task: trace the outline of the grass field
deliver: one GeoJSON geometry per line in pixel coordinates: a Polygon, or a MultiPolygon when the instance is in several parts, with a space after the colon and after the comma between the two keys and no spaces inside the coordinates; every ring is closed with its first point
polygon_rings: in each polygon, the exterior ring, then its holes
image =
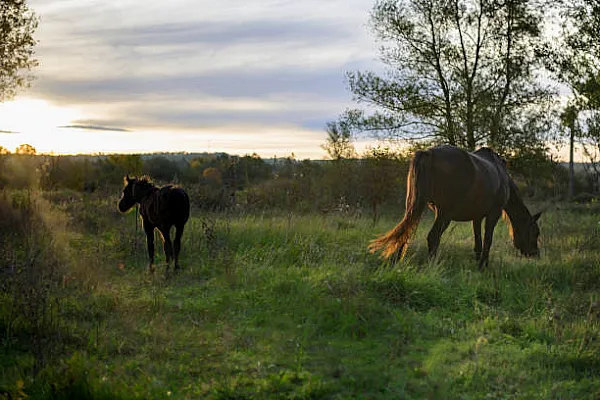
{"type": "Polygon", "coordinates": [[[69,399],[350,399],[600,399],[600,300],[600,220],[595,206],[554,206],[540,219],[542,255],[539,260],[521,259],[511,245],[505,224],[498,224],[488,270],[480,274],[473,256],[471,224],[453,223],[443,237],[439,257],[428,263],[424,239],[432,219],[425,216],[403,264],[387,265],[365,250],[370,239],[397,224],[402,214],[386,216],[374,225],[371,219],[340,215],[251,214],[194,214],[183,240],[182,272],[168,280],[162,276],[162,249],[158,253],[159,267],[153,277],[146,272],[145,241],[134,214],[118,215],[113,198],[109,201],[72,193],[55,193],[23,200],[24,194],[4,194],[6,207],[41,216],[3,247],[4,257],[16,266],[15,274],[4,278],[1,312],[0,398],[69,399]],[[51,286],[34,279],[18,280],[29,270],[53,269],[51,286]],[[28,297],[29,285],[42,287],[28,297]]]}

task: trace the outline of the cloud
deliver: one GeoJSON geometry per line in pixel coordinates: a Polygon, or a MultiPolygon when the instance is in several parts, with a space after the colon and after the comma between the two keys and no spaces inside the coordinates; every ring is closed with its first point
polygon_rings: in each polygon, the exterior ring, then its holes
{"type": "Polygon", "coordinates": [[[182,1],[161,5],[151,1],[138,6],[136,1],[125,2],[121,7],[94,4],[94,12],[90,14],[91,1],[64,3],[64,7],[52,7],[40,0],[42,19],[39,53],[46,71],[56,75],[69,69],[69,77],[76,78],[96,76],[108,77],[157,75],[167,77],[182,74],[200,73],[230,70],[249,70],[270,71],[288,67],[311,68],[334,67],[351,59],[370,58],[369,52],[364,52],[366,43],[364,29],[356,29],[366,17],[363,9],[351,8],[346,2],[335,1],[340,7],[334,13],[331,7],[323,7],[312,1],[307,1],[301,6],[292,2],[213,2],[203,2],[201,11],[198,2],[182,1]],[[181,9],[189,11],[182,15],[181,9]]]}
{"type": "Polygon", "coordinates": [[[90,130],[99,131],[120,132],[130,132],[130,130],[122,128],[110,127],[96,125],[74,124],[72,125],[68,125],[58,126],[58,128],[71,129],[75,129],[90,130]]]}
{"type": "Polygon", "coordinates": [[[37,91],[43,96],[53,96],[58,105],[78,104],[88,109],[88,114],[97,116],[88,118],[93,125],[112,126],[126,126],[130,129],[143,128],[156,128],[191,129],[208,126],[239,124],[255,125],[292,124],[303,127],[316,127],[321,130],[327,120],[334,119],[349,102],[342,77],[336,72],[326,70],[312,73],[302,71],[294,72],[282,71],[269,76],[257,73],[222,74],[183,76],[168,80],[141,77],[103,80],[99,79],[82,81],[62,79],[39,81],[37,91]]]}
{"type": "Polygon", "coordinates": [[[306,94],[334,97],[338,100],[342,97],[349,97],[344,87],[343,74],[336,70],[307,71],[295,69],[293,70],[278,70],[268,74],[242,70],[233,72],[218,72],[198,74],[183,74],[168,78],[157,76],[138,76],[111,78],[99,77],[90,77],[86,79],[72,79],[67,76],[47,77],[36,82],[36,86],[32,92],[44,96],[55,96],[58,101],[97,102],[143,100],[149,97],[168,96],[176,96],[180,98],[195,98],[211,96],[234,98],[251,98],[259,99],[279,94],[293,101],[295,95],[306,94]]]}
{"type": "Polygon", "coordinates": [[[134,27],[104,28],[93,30],[86,30],[85,35],[95,36],[102,35],[113,45],[135,47],[148,44],[158,48],[165,46],[182,45],[207,45],[211,47],[222,47],[237,43],[279,43],[284,42],[303,43],[313,43],[319,38],[338,41],[348,36],[348,30],[341,24],[327,24],[317,21],[310,21],[294,20],[290,21],[276,20],[272,21],[258,20],[251,21],[210,21],[178,23],[174,22],[165,22],[134,27]]]}
{"type": "Polygon", "coordinates": [[[29,96],[42,98],[62,107],[76,107],[83,112],[86,122],[76,121],[65,126],[90,130],[125,126],[129,129],[191,130],[209,127],[246,127],[246,137],[260,133],[260,127],[292,127],[322,132],[326,122],[337,117],[352,101],[343,78],[347,70],[370,69],[374,64],[375,50],[365,26],[371,4],[360,0],[260,0],[175,0],[168,2],[156,0],[122,0],[118,2],[99,0],[29,0],[30,4],[42,18],[38,33],[39,45],[36,51],[42,65],[36,72],[38,78],[29,92],[29,96]]]}

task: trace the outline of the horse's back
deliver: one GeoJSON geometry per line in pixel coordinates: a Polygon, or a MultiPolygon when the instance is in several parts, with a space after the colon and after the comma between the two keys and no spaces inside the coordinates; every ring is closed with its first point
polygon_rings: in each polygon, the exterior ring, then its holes
{"type": "Polygon", "coordinates": [[[504,205],[508,198],[508,176],[503,168],[494,157],[498,157],[491,149],[483,149],[475,153],[471,153],[453,146],[444,145],[427,150],[431,155],[431,160],[432,197],[431,202],[435,208],[447,215],[449,219],[461,221],[477,219],[483,217],[493,208],[504,205]]]}
{"type": "Polygon", "coordinates": [[[189,218],[190,212],[190,203],[188,195],[182,188],[171,185],[160,187],[160,189],[156,188],[154,193],[146,198],[142,203],[141,212],[143,217],[147,218],[150,222],[156,226],[173,226],[171,225],[181,226],[185,224],[189,218]]]}
{"type": "Polygon", "coordinates": [[[431,156],[431,167],[432,171],[431,175],[433,190],[433,203],[446,208],[456,208],[459,204],[464,201],[464,194],[470,191],[475,183],[477,177],[475,167],[467,152],[453,146],[440,146],[429,149],[431,156]]]}
{"type": "Polygon", "coordinates": [[[167,204],[170,210],[170,213],[173,218],[173,224],[185,224],[189,218],[190,212],[190,204],[189,197],[183,188],[177,186],[169,185],[161,188],[161,195],[164,193],[167,199],[167,204]]]}

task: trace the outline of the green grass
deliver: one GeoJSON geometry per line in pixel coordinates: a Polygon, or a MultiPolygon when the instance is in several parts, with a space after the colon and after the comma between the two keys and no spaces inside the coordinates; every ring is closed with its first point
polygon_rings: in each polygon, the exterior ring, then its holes
{"type": "MultiPolygon", "coordinates": [[[[158,252],[157,273],[152,277],[146,272],[145,243],[141,229],[135,237],[135,215],[118,215],[112,201],[85,197],[66,200],[49,195],[55,220],[63,220],[52,233],[67,238],[53,245],[63,251],[65,282],[52,295],[56,300],[55,321],[48,333],[48,343],[57,343],[40,370],[33,372],[37,357],[16,325],[5,337],[0,377],[0,389],[16,398],[67,399],[199,399],[349,399],[594,399],[600,396],[599,320],[600,258],[600,232],[595,209],[565,207],[548,211],[541,219],[543,257],[537,260],[519,258],[510,242],[505,225],[497,225],[489,268],[481,274],[474,259],[470,224],[453,223],[442,239],[439,257],[429,263],[426,258],[425,237],[432,219],[424,218],[403,264],[388,265],[366,251],[368,240],[394,226],[402,215],[385,217],[375,224],[368,217],[357,219],[340,215],[201,214],[194,212],[183,241],[182,272],[168,280],[163,277],[162,251],[158,252]]],[[[9,316],[1,309],[5,328],[9,316]]]]}

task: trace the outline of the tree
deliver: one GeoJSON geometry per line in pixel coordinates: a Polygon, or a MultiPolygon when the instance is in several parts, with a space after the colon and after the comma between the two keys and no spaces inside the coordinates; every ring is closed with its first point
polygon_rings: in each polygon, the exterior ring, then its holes
{"type": "Polygon", "coordinates": [[[148,175],[154,179],[161,181],[171,182],[176,180],[180,174],[180,169],[176,161],[170,159],[162,155],[156,155],[144,161],[142,169],[143,173],[148,175]]]}
{"type": "MultiPolygon", "coordinates": [[[[587,175],[590,190],[594,192],[600,191],[600,113],[594,112],[586,119],[586,125],[587,129],[584,134],[579,130],[575,131],[581,136],[582,145],[583,143],[582,149],[587,161],[584,165],[584,169],[587,175]]],[[[570,176],[569,184],[574,186],[574,177],[570,176]]],[[[574,195],[574,188],[571,189],[570,194],[574,195]]]]}
{"type": "Polygon", "coordinates": [[[34,155],[37,153],[36,149],[32,145],[26,144],[20,144],[15,150],[15,154],[22,155],[34,155]]]}
{"type": "Polygon", "coordinates": [[[530,0],[380,0],[374,6],[371,17],[372,28],[381,46],[381,59],[388,69],[385,74],[370,72],[349,72],[347,76],[350,89],[356,101],[375,111],[349,110],[339,118],[356,132],[368,132],[378,136],[415,140],[427,139],[436,143],[447,143],[473,150],[480,145],[487,144],[501,150],[511,135],[529,134],[510,121],[521,121],[532,106],[543,102],[549,94],[535,78],[536,50],[541,40],[542,13],[530,0]]]}
{"type": "Polygon", "coordinates": [[[272,168],[263,160],[255,153],[251,155],[246,155],[240,158],[238,163],[240,171],[239,175],[243,178],[243,185],[247,187],[254,183],[266,180],[270,178],[272,174],[272,168]]]}
{"type": "Polygon", "coordinates": [[[563,13],[562,35],[557,40],[550,42],[542,55],[547,59],[547,67],[561,83],[567,86],[571,93],[570,99],[565,106],[561,118],[561,122],[568,132],[569,148],[569,197],[573,197],[575,184],[574,169],[574,149],[576,141],[583,138],[594,140],[595,133],[590,129],[587,134],[581,126],[594,126],[593,120],[596,112],[600,109],[600,4],[597,0],[577,0],[566,3],[563,13]],[[586,115],[582,117],[588,121],[580,121],[583,111],[586,115]]]}
{"type": "Polygon", "coordinates": [[[205,181],[214,186],[220,188],[222,185],[223,181],[221,172],[217,168],[213,167],[209,167],[202,172],[202,176],[205,181]]]}
{"type": "Polygon", "coordinates": [[[33,58],[36,41],[32,36],[38,25],[38,20],[34,13],[27,5],[25,0],[1,0],[0,5],[0,102],[11,99],[15,95],[18,88],[28,86],[32,78],[29,72],[34,67],[38,65],[38,61],[33,58]]]}
{"type": "Polygon", "coordinates": [[[0,190],[4,187],[8,180],[7,179],[6,173],[7,155],[10,154],[10,151],[2,146],[0,146],[0,190]]]}
{"type": "Polygon", "coordinates": [[[361,161],[361,190],[366,201],[371,206],[373,222],[376,222],[379,216],[379,206],[387,201],[392,200],[393,203],[398,203],[401,198],[400,194],[403,189],[401,183],[405,184],[405,180],[408,170],[408,162],[399,154],[388,148],[376,147],[366,151],[361,161]]]}
{"type": "Polygon", "coordinates": [[[120,185],[123,183],[123,179],[126,175],[139,176],[142,172],[143,166],[143,162],[140,155],[132,154],[114,154],[106,157],[99,157],[96,163],[98,174],[98,182],[103,184],[116,185],[120,185]]]}
{"type": "Polygon", "coordinates": [[[339,122],[329,122],[326,126],[326,131],[328,136],[325,143],[321,146],[328,154],[332,160],[336,160],[352,158],[356,156],[356,152],[353,144],[352,143],[352,138],[351,131],[347,123],[343,121],[339,122]]]}

